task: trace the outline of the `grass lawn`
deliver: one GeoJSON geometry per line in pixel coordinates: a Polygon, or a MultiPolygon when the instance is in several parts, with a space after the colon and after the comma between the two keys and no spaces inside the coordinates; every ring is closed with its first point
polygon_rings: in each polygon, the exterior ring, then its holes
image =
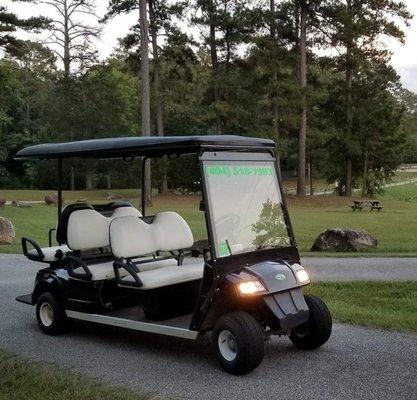
{"type": "MultiPolygon", "coordinates": [[[[417,184],[386,188],[386,192],[380,197],[383,207],[383,212],[371,212],[366,208],[361,212],[352,212],[350,208],[350,199],[333,196],[313,196],[302,200],[292,196],[288,198],[288,204],[293,223],[296,238],[301,252],[305,255],[334,255],[343,256],[347,254],[331,253],[310,253],[310,249],[317,235],[327,228],[354,228],[366,230],[377,238],[379,242],[377,249],[371,253],[355,253],[355,255],[384,255],[413,256],[417,255],[417,191],[417,184]]],[[[17,237],[14,244],[10,246],[0,246],[0,253],[20,253],[20,236],[25,235],[33,238],[43,245],[47,244],[47,231],[56,224],[56,207],[37,204],[29,208],[15,208],[8,206],[0,209],[0,215],[11,220],[15,225],[17,237]]],[[[164,197],[156,197],[151,212],[166,210],[174,210],[180,213],[189,223],[197,240],[205,237],[205,225],[203,215],[198,209],[199,198],[195,196],[188,196],[172,195],[164,197]]],[[[78,199],[87,199],[92,202],[106,201],[107,190],[94,190],[96,191],[64,192],[64,198],[68,201],[74,201],[78,199]]],[[[19,196],[14,190],[15,198],[30,200],[43,199],[47,191],[19,191],[19,196]]],[[[131,189],[119,191],[115,191],[137,203],[138,191],[131,189]]],[[[0,197],[10,198],[10,192],[0,191],[0,197]]]]}
{"type": "Polygon", "coordinates": [[[326,283],[314,283],[305,289],[305,293],[313,294],[323,298],[331,310],[333,318],[340,321],[353,324],[402,331],[409,331],[417,333],[417,282],[358,282],[326,283]]]}
{"type": "Polygon", "coordinates": [[[50,365],[43,365],[36,363],[23,360],[6,352],[0,350],[0,400],[54,400],[58,399],[63,400],[143,400],[152,398],[151,395],[135,393],[122,388],[113,387],[109,387],[90,379],[88,379],[77,374],[61,371],[50,365]]]}

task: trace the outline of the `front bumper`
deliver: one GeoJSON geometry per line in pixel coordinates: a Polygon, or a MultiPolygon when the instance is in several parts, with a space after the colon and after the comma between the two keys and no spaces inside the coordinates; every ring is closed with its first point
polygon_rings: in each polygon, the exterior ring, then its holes
{"type": "Polygon", "coordinates": [[[263,298],[265,303],[269,310],[270,314],[268,318],[268,324],[272,330],[285,330],[292,329],[307,322],[309,315],[309,310],[304,298],[301,288],[296,288],[272,294],[266,295],[263,298]]]}

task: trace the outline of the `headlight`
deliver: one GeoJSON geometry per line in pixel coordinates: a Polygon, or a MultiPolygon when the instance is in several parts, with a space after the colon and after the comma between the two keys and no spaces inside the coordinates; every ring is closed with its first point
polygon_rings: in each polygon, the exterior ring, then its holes
{"type": "Polygon", "coordinates": [[[310,279],[308,274],[304,269],[296,272],[297,278],[298,279],[300,283],[304,283],[309,281],[310,279]]]}
{"type": "Polygon", "coordinates": [[[266,291],[266,290],[262,283],[256,280],[252,280],[254,281],[247,281],[237,284],[237,287],[241,295],[252,295],[260,293],[266,291]]]}

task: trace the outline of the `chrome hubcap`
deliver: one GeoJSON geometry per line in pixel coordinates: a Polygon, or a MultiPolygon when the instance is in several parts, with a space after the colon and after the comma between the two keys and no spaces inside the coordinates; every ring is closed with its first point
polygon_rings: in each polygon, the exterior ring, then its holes
{"type": "Polygon", "coordinates": [[[218,337],[218,345],[220,352],[224,359],[228,361],[232,361],[236,358],[237,352],[237,345],[236,340],[234,336],[231,332],[227,330],[222,330],[224,331],[221,331],[218,337]]]}
{"type": "Polygon", "coordinates": [[[40,305],[39,313],[40,319],[43,325],[47,327],[51,326],[53,321],[53,312],[52,308],[50,304],[46,302],[45,302],[40,305]]]}

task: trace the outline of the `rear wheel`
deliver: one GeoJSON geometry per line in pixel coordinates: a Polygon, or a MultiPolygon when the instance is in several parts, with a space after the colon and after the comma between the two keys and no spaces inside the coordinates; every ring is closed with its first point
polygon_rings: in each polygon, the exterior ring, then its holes
{"type": "Polygon", "coordinates": [[[221,317],[216,324],[212,333],[212,339],[214,350],[219,361],[225,371],[237,375],[241,375],[249,372],[256,368],[262,361],[264,354],[264,337],[262,329],[258,322],[249,314],[245,312],[237,311],[221,317]]]}
{"type": "Polygon", "coordinates": [[[54,296],[50,292],[45,292],[38,297],[36,308],[36,315],[38,324],[42,331],[49,335],[58,335],[66,332],[70,329],[71,325],[71,320],[67,317],[64,309],[58,302],[54,296]]]}
{"type": "Polygon", "coordinates": [[[330,337],[332,330],[332,320],[331,315],[324,301],[317,297],[316,296],[306,295],[305,298],[309,311],[309,318],[306,323],[292,330],[289,337],[290,339],[296,347],[304,349],[314,349],[319,347],[325,343],[330,337]]]}

